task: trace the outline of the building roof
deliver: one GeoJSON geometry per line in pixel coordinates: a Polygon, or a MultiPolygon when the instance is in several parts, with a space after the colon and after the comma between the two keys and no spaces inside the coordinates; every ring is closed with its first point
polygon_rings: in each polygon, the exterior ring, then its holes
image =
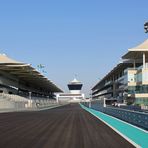
{"type": "Polygon", "coordinates": [[[142,58],[144,52],[145,53],[147,57],[148,55],[148,39],[146,40],[142,43],[135,47],[128,49],[128,52],[124,55],[121,57],[124,59],[135,59],[136,60],[142,58]]]}
{"type": "Polygon", "coordinates": [[[58,92],[62,92],[62,90],[56,86],[53,82],[43,75],[29,64],[24,63],[16,61],[10,58],[3,54],[0,54],[0,70],[8,73],[14,76],[20,80],[18,81],[28,82],[30,85],[30,83],[34,85],[34,86],[41,87],[46,91],[58,92]]]}
{"type": "Polygon", "coordinates": [[[68,84],[81,84],[80,80],[79,82],[75,77],[74,80],[73,80],[68,84]]]}
{"type": "Polygon", "coordinates": [[[130,51],[147,51],[148,53],[148,39],[144,41],[144,42],[133,48],[127,49],[130,51]]]}
{"type": "Polygon", "coordinates": [[[5,63],[18,64],[24,64],[21,62],[19,62],[8,57],[4,54],[0,54],[0,64],[4,63],[5,65],[5,63]]]}

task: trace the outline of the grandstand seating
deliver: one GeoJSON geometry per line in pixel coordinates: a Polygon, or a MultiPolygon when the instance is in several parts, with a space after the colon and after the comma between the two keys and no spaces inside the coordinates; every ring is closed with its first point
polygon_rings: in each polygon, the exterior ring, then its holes
{"type": "Polygon", "coordinates": [[[13,108],[15,110],[23,110],[29,108],[35,108],[33,109],[45,107],[52,106],[57,104],[56,100],[47,98],[39,97],[31,97],[31,99],[27,98],[28,97],[23,97],[18,95],[12,94],[0,93],[0,109],[9,108],[13,108]]]}
{"type": "Polygon", "coordinates": [[[21,102],[28,102],[28,99],[24,97],[18,95],[12,94],[1,93],[0,96],[0,97],[5,98],[10,101],[21,102]]]}

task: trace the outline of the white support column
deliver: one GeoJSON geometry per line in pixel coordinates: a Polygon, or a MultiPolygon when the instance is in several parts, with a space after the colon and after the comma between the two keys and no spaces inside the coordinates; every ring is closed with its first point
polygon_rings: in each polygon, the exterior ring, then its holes
{"type": "Polygon", "coordinates": [[[91,99],[89,102],[89,108],[91,108],[91,99]]]}
{"type": "Polygon", "coordinates": [[[82,99],[85,100],[85,96],[86,95],[82,94],[82,99]]]}
{"type": "Polygon", "coordinates": [[[56,102],[59,103],[59,94],[56,94],[56,102]]]}
{"type": "Polygon", "coordinates": [[[103,101],[103,107],[106,107],[106,98],[104,98],[103,101]]]}
{"type": "Polygon", "coordinates": [[[32,92],[29,92],[29,103],[30,101],[29,106],[32,107],[32,92]]]}
{"type": "Polygon", "coordinates": [[[143,53],[143,69],[145,69],[145,53],[143,53]]]}
{"type": "Polygon", "coordinates": [[[115,87],[115,76],[113,74],[113,97],[115,97],[115,90],[116,92],[115,87]]]}

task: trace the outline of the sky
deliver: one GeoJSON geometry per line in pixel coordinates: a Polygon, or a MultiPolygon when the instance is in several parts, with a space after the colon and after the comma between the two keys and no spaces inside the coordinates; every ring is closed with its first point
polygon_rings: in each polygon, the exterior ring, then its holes
{"type": "Polygon", "coordinates": [[[83,91],[88,97],[92,87],[115,66],[121,61],[121,56],[127,52],[128,48],[132,48],[147,39],[148,35],[144,33],[143,25],[148,19],[148,0],[126,0],[122,1],[116,0],[12,0],[0,0],[0,53],[4,53],[8,56],[19,61],[32,64],[36,69],[38,64],[42,64],[45,66],[46,76],[66,92],[68,92],[67,85],[69,81],[73,80],[75,75],[77,75],[77,79],[83,83],[83,91]]]}

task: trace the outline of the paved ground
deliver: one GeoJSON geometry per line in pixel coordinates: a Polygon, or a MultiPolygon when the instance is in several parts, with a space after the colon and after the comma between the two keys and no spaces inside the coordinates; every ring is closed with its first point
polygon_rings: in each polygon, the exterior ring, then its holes
{"type": "Polygon", "coordinates": [[[0,148],[131,148],[134,147],[117,134],[111,129],[95,117],[94,117],[87,112],[80,108],[80,106],[76,104],[72,104],[49,110],[37,112],[33,112],[11,113],[0,113],[0,148]]]}

